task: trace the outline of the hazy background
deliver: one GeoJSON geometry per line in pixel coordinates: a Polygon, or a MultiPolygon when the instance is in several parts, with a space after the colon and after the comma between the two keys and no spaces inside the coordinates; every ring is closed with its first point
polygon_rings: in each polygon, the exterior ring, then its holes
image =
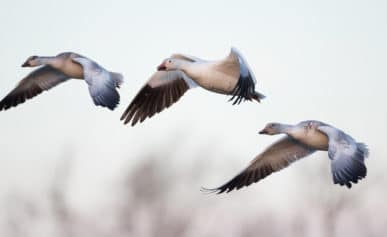
{"type": "Polygon", "coordinates": [[[385,141],[387,114],[386,104],[387,5],[385,1],[185,1],[38,1],[3,1],[0,10],[0,79],[0,96],[4,96],[31,70],[19,67],[29,55],[54,55],[66,51],[72,51],[88,56],[110,70],[120,72],[126,77],[121,91],[121,105],[113,112],[93,105],[84,81],[69,81],[15,108],[0,114],[0,236],[285,236],[380,236],[387,231],[387,206],[385,202],[387,179],[385,172],[387,151],[385,141]],[[349,190],[332,184],[327,153],[318,153],[242,191],[220,196],[204,195],[199,191],[201,186],[212,187],[222,184],[246,166],[253,157],[279,137],[258,136],[257,132],[269,121],[295,123],[308,119],[322,120],[342,129],[359,141],[367,143],[372,154],[366,162],[369,172],[367,178],[349,190]],[[260,104],[247,102],[233,107],[226,97],[198,89],[190,91],[171,108],[135,127],[123,126],[118,119],[130,101],[162,60],[173,53],[185,53],[208,59],[220,59],[228,54],[231,46],[235,46],[244,54],[257,78],[256,89],[268,97],[260,104]]]}

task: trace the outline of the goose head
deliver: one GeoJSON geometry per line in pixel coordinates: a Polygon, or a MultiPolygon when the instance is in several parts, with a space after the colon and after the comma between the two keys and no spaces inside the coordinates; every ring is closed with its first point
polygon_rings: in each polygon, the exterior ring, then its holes
{"type": "Polygon", "coordinates": [[[259,134],[274,135],[279,134],[284,132],[284,125],[283,125],[279,123],[268,123],[259,133],[259,134]]]}
{"type": "Polygon", "coordinates": [[[41,65],[40,60],[39,62],[39,57],[34,55],[35,56],[31,56],[28,58],[27,59],[22,65],[22,67],[33,67],[41,65]]]}
{"type": "Polygon", "coordinates": [[[168,58],[164,60],[157,68],[158,71],[166,71],[177,70],[181,69],[181,68],[185,62],[185,61],[180,59],[174,58],[168,58]]]}

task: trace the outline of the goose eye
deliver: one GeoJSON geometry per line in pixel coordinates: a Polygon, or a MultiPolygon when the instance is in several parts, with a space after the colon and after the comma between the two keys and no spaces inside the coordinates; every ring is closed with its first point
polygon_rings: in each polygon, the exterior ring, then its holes
{"type": "Polygon", "coordinates": [[[168,59],[168,63],[171,63],[173,61],[169,60],[168,59]]]}

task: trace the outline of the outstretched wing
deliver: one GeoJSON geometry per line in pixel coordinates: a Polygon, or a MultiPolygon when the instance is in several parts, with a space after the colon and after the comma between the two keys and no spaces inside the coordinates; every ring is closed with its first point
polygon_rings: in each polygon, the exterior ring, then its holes
{"type": "Polygon", "coordinates": [[[363,178],[366,177],[367,171],[366,167],[364,163],[364,159],[368,156],[368,150],[365,144],[361,143],[357,143],[353,138],[341,131],[331,126],[327,125],[318,127],[319,130],[323,132],[328,136],[329,140],[328,156],[331,160],[331,168],[334,184],[346,185],[348,188],[352,188],[352,183],[356,183],[363,178]]]}
{"type": "Polygon", "coordinates": [[[260,154],[251,162],[249,166],[236,176],[232,179],[223,185],[217,188],[211,189],[202,189],[205,191],[214,192],[219,194],[225,192],[229,192],[235,189],[237,190],[243,187],[259,181],[272,173],[280,170],[288,166],[293,162],[307,156],[315,151],[315,150],[300,143],[294,139],[288,136],[286,136],[273,144],[260,154]]]}
{"type": "MultiPolygon", "coordinates": [[[[109,108],[110,110],[114,110],[120,102],[120,96],[116,88],[118,86],[117,81],[113,79],[113,75],[110,73],[105,71],[99,75],[94,75],[91,84],[88,84],[89,92],[92,98],[95,105],[109,108]]],[[[87,72],[85,72],[85,77],[87,77],[87,72]]]]}
{"type": "Polygon", "coordinates": [[[247,62],[242,55],[236,48],[232,48],[231,52],[237,59],[239,65],[240,75],[237,84],[232,93],[232,96],[229,101],[233,101],[233,105],[242,103],[242,101],[254,99],[259,102],[266,97],[262,94],[255,91],[255,87],[256,81],[254,74],[250,68],[247,62]]]}
{"type": "Polygon", "coordinates": [[[167,108],[179,100],[189,88],[190,90],[196,84],[181,71],[178,70],[174,71],[156,71],[149,80],[138,93],[129,105],[121,117],[125,124],[131,122],[132,127],[138,123],[136,122],[143,122],[148,116],[149,118],[167,108]]]}
{"type": "Polygon", "coordinates": [[[85,80],[88,85],[89,92],[92,98],[95,105],[99,106],[106,107],[111,110],[114,110],[120,102],[120,96],[116,88],[118,88],[122,82],[123,78],[121,74],[117,73],[110,72],[105,69],[92,60],[85,57],[80,56],[72,58],[72,60],[82,65],[85,80]]]}
{"type": "Polygon", "coordinates": [[[32,98],[38,95],[44,91],[48,90],[65,81],[69,79],[69,77],[57,70],[49,66],[44,66],[33,71],[18,83],[18,84],[4,99],[0,101],[0,110],[6,110],[19,104],[24,103],[28,99],[32,98]]]}
{"type": "Polygon", "coordinates": [[[253,99],[259,102],[262,99],[266,97],[260,93],[255,91],[255,85],[256,81],[253,73],[250,69],[246,61],[241,54],[236,48],[232,48],[230,54],[223,60],[218,63],[216,69],[234,78],[236,85],[230,93],[232,96],[228,101],[233,101],[233,105],[239,104],[243,101],[247,100],[251,101],[253,99]]]}

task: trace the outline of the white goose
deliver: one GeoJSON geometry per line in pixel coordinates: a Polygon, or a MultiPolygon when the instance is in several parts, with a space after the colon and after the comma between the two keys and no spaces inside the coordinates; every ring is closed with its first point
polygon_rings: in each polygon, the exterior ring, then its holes
{"type": "Polygon", "coordinates": [[[255,100],[259,102],[265,96],[255,91],[255,85],[256,81],[253,73],[250,69],[247,63],[240,53],[233,47],[230,53],[225,59],[217,61],[208,61],[191,56],[178,54],[173,55],[169,58],[165,59],[159,67],[157,72],[153,74],[146,84],[142,88],[135,97],[122,115],[121,119],[126,124],[132,121],[131,125],[133,126],[138,122],[143,122],[147,117],[151,117],[155,114],[160,112],[174,103],[189,89],[199,86],[210,91],[228,95],[232,95],[233,105],[238,104],[244,100],[255,100]]]}
{"type": "Polygon", "coordinates": [[[363,160],[368,156],[368,150],[365,144],[356,142],[352,137],[340,130],[334,127],[319,121],[303,121],[296,125],[289,125],[277,123],[270,123],[259,133],[262,134],[274,135],[284,133],[285,137],[279,140],[267,148],[252,161],[248,167],[224,185],[214,189],[202,189],[205,191],[220,193],[229,192],[235,189],[237,190],[243,187],[259,181],[272,173],[280,170],[288,166],[293,162],[298,160],[311,154],[317,150],[328,151],[328,155],[331,161],[331,168],[334,184],[346,185],[349,189],[355,183],[366,176],[367,170],[363,160]]]}
{"type": "Polygon", "coordinates": [[[34,97],[46,90],[48,90],[57,85],[71,78],[84,79],[88,85],[90,94],[93,100],[95,105],[106,107],[112,110],[119,104],[120,97],[116,89],[123,83],[123,77],[121,74],[108,71],[90,59],[76,53],[66,52],[53,57],[33,56],[28,58],[22,67],[32,67],[43,66],[33,71],[18,83],[18,84],[4,99],[0,101],[0,110],[6,110],[12,107],[25,102],[26,100],[34,97]]]}

